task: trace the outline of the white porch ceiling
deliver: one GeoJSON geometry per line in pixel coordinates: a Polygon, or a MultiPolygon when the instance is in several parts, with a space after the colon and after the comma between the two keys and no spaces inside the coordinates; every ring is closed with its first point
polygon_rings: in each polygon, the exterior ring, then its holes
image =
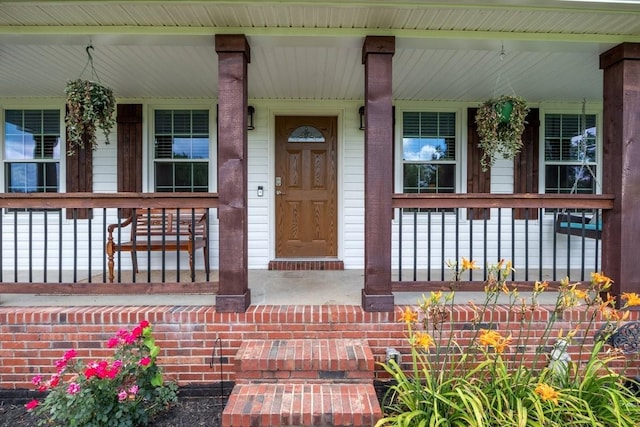
{"type": "Polygon", "coordinates": [[[217,59],[214,47],[214,34],[246,34],[252,50],[249,68],[249,98],[254,99],[363,99],[364,71],[360,55],[365,35],[396,35],[393,83],[394,99],[478,101],[493,95],[514,92],[532,102],[598,100],[602,97],[602,73],[599,67],[599,54],[622,42],[640,42],[640,1],[592,2],[560,0],[536,1],[490,1],[486,3],[417,1],[252,1],[84,1],[0,2],[0,97],[60,97],[67,80],[79,77],[88,60],[84,48],[91,42],[95,66],[101,80],[112,87],[118,98],[215,98],[217,94],[217,59]]]}

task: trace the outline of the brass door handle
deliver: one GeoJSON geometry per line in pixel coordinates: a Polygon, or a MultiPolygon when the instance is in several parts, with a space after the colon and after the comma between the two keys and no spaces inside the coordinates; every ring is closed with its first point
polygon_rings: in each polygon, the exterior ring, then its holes
{"type": "Polygon", "coordinates": [[[285,193],[280,190],[276,190],[276,195],[285,195],[285,193]]]}

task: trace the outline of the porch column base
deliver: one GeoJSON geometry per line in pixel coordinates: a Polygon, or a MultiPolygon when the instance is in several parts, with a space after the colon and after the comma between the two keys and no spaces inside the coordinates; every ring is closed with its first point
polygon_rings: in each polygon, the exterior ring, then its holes
{"type": "Polygon", "coordinates": [[[366,290],[362,288],[362,306],[365,311],[370,312],[389,312],[393,311],[395,307],[393,294],[367,294],[366,290]]]}
{"type": "Polygon", "coordinates": [[[247,289],[245,293],[241,295],[216,295],[216,312],[224,312],[245,313],[251,302],[250,289],[247,289]]]}

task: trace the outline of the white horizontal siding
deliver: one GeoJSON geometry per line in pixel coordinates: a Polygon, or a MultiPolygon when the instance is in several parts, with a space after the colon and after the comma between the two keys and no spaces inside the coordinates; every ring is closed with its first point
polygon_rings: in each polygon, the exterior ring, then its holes
{"type": "MultiPolygon", "coordinates": [[[[256,109],[254,130],[248,132],[248,264],[250,269],[265,269],[275,256],[274,133],[273,117],[278,114],[322,114],[339,116],[338,143],[338,186],[339,190],[338,253],[348,270],[364,268],[364,132],[359,129],[358,107],[363,103],[351,101],[333,102],[260,101],[250,102],[256,109]],[[257,193],[259,185],[263,187],[263,196],[259,197],[257,193]]],[[[102,210],[96,209],[89,243],[87,221],[78,221],[78,244],[74,247],[73,239],[74,223],[62,217],[63,257],[59,256],[58,235],[60,221],[56,213],[50,213],[48,229],[44,230],[44,213],[33,212],[31,227],[28,213],[2,214],[2,242],[3,272],[28,268],[39,269],[47,259],[47,268],[54,269],[61,263],[64,270],[75,266],[81,270],[103,271],[104,266],[105,224],[116,223],[116,209],[108,209],[104,220],[102,210]],[[30,246],[23,239],[30,234],[33,238],[30,246]],[[45,235],[49,242],[45,252],[45,235]],[[14,238],[16,231],[18,235],[17,244],[14,238]]],[[[497,210],[492,210],[486,242],[481,221],[474,221],[473,240],[469,236],[469,223],[464,215],[460,215],[459,246],[456,253],[454,242],[455,219],[451,213],[445,216],[445,249],[439,246],[442,239],[439,215],[434,215],[431,232],[432,250],[430,258],[424,250],[427,246],[426,217],[422,214],[418,216],[418,264],[436,266],[462,256],[496,261],[501,258],[512,259],[516,268],[528,264],[530,268],[553,265],[553,241],[545,239],[540,249],[538,241],[538,221],[530,221],[528,234],[530,242],[528,257],[519,246],[514,254],[511,245],[510,210],[503,210],[502,236],[497,235],[497,210]]],[[[104,138],[99,135],[99,148],[94,154],[94,192],[115,192],[117,187],[116,136],[114,130],[110,145],[104,144],[104,138]]],[[[511,193],[513,188],[513,163],[499,158],[492,170],[492,191],[496,193],[511,193]]],[[[413,235],[411,215],[404,218],[402,266],[412,265],[413,235]]],[[[212,212],[210,232],[211,268],[217,268],[219,253],[218,240],[218,219],[212,212]]],[[[392,226],[393,238],[392,253],[394,269],[399,266],[398,217],[397,211],[392,226]]],[[[566,266],[567,252],[567,236],[558,236],[555,249],[558,263],[566,266]]],[[[570,260],[571,266],[579,266],[581,255],[580,238],[572,238],[570,260]]],[[[593,259],[596,251],[593,239],[586,239],[585,258],[593,259]]],[[[212,191],[215,191],[215,146],[217,142],[213,140],[211,158],[212,191]]],[[[543,222],[545,236],[553,236],[553,219],[545,215],[543,222]]],[[[119,260],[125,270],[131,268],[130,254],[123,254],[119,260]]],[[[523,241],[526,232],[519,221],[515,237],[517,242],[523,241]]],[[[160,253],[153,253],[151,262],[154,266],[161,261],[160,253]]],[[[175,265],[175,255],[168,253],[167,266],[175,265]]],[[[140,253],[140,264],[146,267],[146,254],[140,253]]],[[[197,254],[197,268],[202,268],[202,257],[197,254]]],[[[187,259],[184,252],[181,256],[182,267],[186,266],[187,259]]],[[[151,161],[143,160],[149,175],[151,161]]],[[[460,163],[461,175],[465,167],[465,158],[460,163]]],[[[145,186],[149,187],[149,176],[144,176],[145,186]]],[[[171,102],[185,104],[190,101],[183,100],[171,102]]],[[[461,146],[466,144],[463,131],[461,146]]],[[[144,136],[148,139],[149,131],[145,128],[144,136]]],[[[123,235],[128,237],[128,230],[123,230],[123,235]]]]}

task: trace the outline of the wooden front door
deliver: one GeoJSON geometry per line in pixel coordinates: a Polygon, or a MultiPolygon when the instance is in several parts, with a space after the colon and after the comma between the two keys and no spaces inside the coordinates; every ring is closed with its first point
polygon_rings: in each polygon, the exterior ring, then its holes
{"type": "Polygon", "coordinates": [[[282,258],[337,257],[337,180],[336,139],[337,117],[316,117],[278,116],[275,121],[276,127],[275,187],[276,201],[276,256],[282,258]]]}

